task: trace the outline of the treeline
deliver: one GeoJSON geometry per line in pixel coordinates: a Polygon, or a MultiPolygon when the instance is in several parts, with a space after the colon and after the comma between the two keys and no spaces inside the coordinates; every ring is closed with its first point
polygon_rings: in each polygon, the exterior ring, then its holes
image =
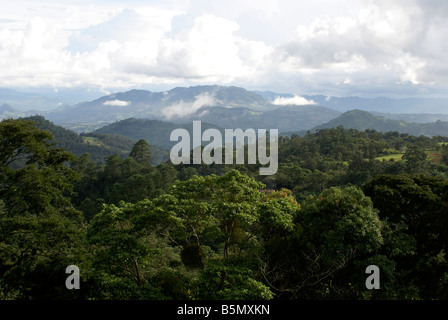
{"type": "Polygon", "coordinates": [[[0,123],[0,275],[0,299],[282,299],[447,299],[448,190],[446,137],[416,137],[403,134],[337,129],[327,129],[303,136],[282,137],[279,143],[279,170],[274,176],[259,176],[257,165],[173,165],[167,162],[155,166],[151,163],[152,149],[145,140],[136,141],[126,158],[111,154],[102,162],[93,161],[88,154],[77,156],[52,144],[52,135],[31,121],[5,120],[0,123]],[[69,291],[65,286],[65,267],[76,264],[81,271],[81,289],[69,291]],[[380,290],[367,290],[365,268],[370,265],[378,265],[381,275],[380,290]],[[379,160],[398,153],[401,159],[379,160]]]}

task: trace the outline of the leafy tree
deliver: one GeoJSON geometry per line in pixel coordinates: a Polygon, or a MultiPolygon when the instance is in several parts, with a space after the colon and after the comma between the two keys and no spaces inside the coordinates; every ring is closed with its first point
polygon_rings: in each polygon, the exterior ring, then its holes
{"type": "Polygon", "coordinates": [[[132,158],[138,163],[144,165],[150,165],[151,163],[151,156],[150,147],[148,143],[144,139],[140,139],[140,140],[136,142],[131,151],[129,155],[132,158]]]}
{"type": "Polygon", "coordinates": [[[379,215],[386,224],[384,254],[393,258],[396,263],[396,278],[402,285],[397,287],[396,291],[399,298],[414,298],[418,297],[428,299],[447,297],[447,280],[446,276],[448,265],[444,255],[447,249],[448,206],[446,199],[448,199],[448,181],[439,177],[432,177],[421,175],[381,175],[374,179],[363,187],[364,192],[371,197],[375,207],[379,209],[379,215]]]}
{"type": "Polygon", "coordinates": [[[268,300],[273,299],[274,295],[269,287],[254,278],[254,271],[244,265],[243,261],[236,259],[228,259],[223,261],[219,260],[210,262],[201,274],[197,284],[197,298],[201,299],[216,300],[268,300]]]}
{"type": "Polygon", "coordinates": [[[381,231],[381,223],[370,199],[364,195],[360,189],[354,187],[342,188],[335,187],[325,190],[318,196],[309,196],[302,205],[294,220],[294,232],[269,248],[269,255],[263,268],[263,274],[276,293],[284,297],[313,299],[336,297],[340,294],[346,295],[352,293],[353,289],[345,273],[349,268],[355,275],[354,262],[363,260],[380,248],[383,242],[381,231]]]}
{"type": "MultiPolygon", "coordinates": [[[[154,281],[158,276],[160,282],[166,282],[165,276],[169,276],[169,265],[179,260],[178,254],[166,243],[166,239],[157,236],[155,226],[140,225],[141,217],[151,204],[147,199],[134,205],[129,203],[120,202],[119,206],[112,205],[106,205],[100,213],[94,216],[90,224],[87,235],[90,244],[94,246],[96,253],[92,263],[95,271],[94,286],[101,289],[94,295],[100,299],[163,299],[167,298],[163,293],[163,288],[154,281]]],[[[178,297],[185,299],[186,291],[184,296],[178,297]]]]}
{"type": "Polygon", "coordinates": [[[427,159],[427,155],[423,148],[420,147],[416,145],[413,145],[408,148],[402,158],[405,162],[408,174],[409,173],[421,173],[426,169],[427,169],[428,164],[427,159]]]}
{"type": "Polygon", "coordinates": [[[47,131],[39,129],[32,121],[7,120],[0,122],[0,199],[2,203],[0,218],[0,298],[13,296],[20,299],[73,297],[74,293],[70,293],[64,286],[65,268],[70,264],[84,265],[85,261],[82,257],[85,247],[81,214],[72,207],[69,196],[74,181],[77,177],[76,173],[67,167],[67,162],[73,159],[72,155],[62,149],[54,147],[51,134],[47,131]]]}

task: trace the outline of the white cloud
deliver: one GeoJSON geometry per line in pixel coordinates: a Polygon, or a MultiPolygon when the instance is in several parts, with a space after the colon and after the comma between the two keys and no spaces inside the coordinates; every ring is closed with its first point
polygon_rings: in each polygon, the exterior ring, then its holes
{"type": "Polygon", "coordinates": [[[276,97],[276,98],[272,103],[272,104],[277,105],[311,105],[316,104],[316,102],[312,100],[307,100],[306,98],[299,96],[295,95],[292,97],[276,97]]]}
{"type": "MultiPolygon", "coordinates": [[[[320,85],[321,91],[325,84],[329,87],[342,86],[348,90],[377,87],[383,89],[388,86],[407,85],[431,85],[438,82],[448,86],[448,76],[442,77],[440,72],[438,77],[435,66],[444,67],[448,58],[441,52],[447,52],[448,46],[445,40],[448,35],[448,26],[430,15],[425,2],[419,1],[376,1],[367,3],[356,15],[319,17],[309,24],[298,26],[294,35],[289,41],[277,47],[275,64],[282,70],[283,74],[300,79],[300,75],[307,75],[310,85],[320,85]]],[[[305,89],[307,84],[302,84],[301,91],[305,89]]],[[[446,8],[443,17],[447,17],[448,12],[446,8]]]]}
{"type": "Polygon", "coordinates": [[[36,1],[19,0],[5,3],[0,14],[0,86],[52,86],[56,87],[91,86],[106,88],[128,88],[143,85],[216,83],[286,90],[327,94],[360,92],[374,89],[385,90],[395,87],[447,86],[448,19],[448,6],[445,1],[402,0],[394,1],[320,0],[311,2],[282,0],[276,2],[247,0],[224,2],[193,0],[186,2],[173,0],[165,2],[122,1],[100,2],[81,1],[74,5],[66,1],[36,1]]]}
{"type": "Polygon", "coordinates": [[[166,76],[197,79],[206,82],[218,81],[222,83],[229,82],[242,77],[246,77],[254,73],[270,52],[270,47],[261,42],[247,40],[234,35],[240,26],[233,21],[210,15],[204,15],[195,19],[193,27],[182,31],[174,37],[170,38],[166,37],[160,41],[157,59],[157,66],[146,70],[148,74],[155,73],[162,76],[166,76]]]}
{"type": "Polygon", "coordinates": [[[175,117],[179,117],[180,118],[185,117],[192,114],[201,108],[207,106],[213,106],[216,100],[213,94],[207,93],[203,93],[196,96],[194,101],[190,101],[186,102],[182,100],[179,102],[174,104],[167,107],[162,110],[163,115],[168,119],[175,117]]]}
{"type": "Polygon", "coordinates": [[[123,107],[131,105],[129,101],[125,101],[114,99],[116,100],[112,100],[106,101],[102,104],[104,105],[115,106],[119,106],[123,107]]]}

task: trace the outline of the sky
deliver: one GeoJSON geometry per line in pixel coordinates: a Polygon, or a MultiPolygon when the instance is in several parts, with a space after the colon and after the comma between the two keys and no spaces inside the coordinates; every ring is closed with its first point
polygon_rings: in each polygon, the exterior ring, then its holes
{"type": "Polygon", "coordinates": [[[176,87],[214,84],[302,95],[320,94],[329,96],[400,97],[448,97],[448,0],[305,0],[281,0],[277,1],[257,0],[167,0],[161,1],[125,0],[97,1],[79,0],[2,0],[0,15],[0,87],[15,89],[50,89],[54,91],[70,88],[86,88],[107,92],[140,89],[159,91],[176,87]]]}

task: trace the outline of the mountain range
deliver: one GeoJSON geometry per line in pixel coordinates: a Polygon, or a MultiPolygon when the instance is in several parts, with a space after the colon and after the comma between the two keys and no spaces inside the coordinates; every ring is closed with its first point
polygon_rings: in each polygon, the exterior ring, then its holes
{"type": "Polygon", "coordinates": [[[188,128],[193,120],[201,120],[205,127],[228,128],[250,128],[279,129],[280,134],[295,132],[301,134],[307,131],[339,126],[361,130],[372,129],[379,131],[395,131],[417,135],[448,135],[448,99],[433,99],[423,98],[407,99],[344,97],[331,97],[320,95],[305,95],[301,97],[303,105],[293,105],[295,95],[287,93],[278,93],[270,91],[250,91],[240,87],[211,85],[207,86],[179,87],[157,93],[146,90],[133,90],[106,95],[93,100],[70,105],[61,103],[53,98],[46,99],[38,94],[24,94],[8,89],[0,89],[0,119],[40,115],[53,123],[78,133],[117,134],[136,140],[142,138],[149,139],[151,144],[165,148],[170,147],[169,134],[174,128],[188,128]]]}

